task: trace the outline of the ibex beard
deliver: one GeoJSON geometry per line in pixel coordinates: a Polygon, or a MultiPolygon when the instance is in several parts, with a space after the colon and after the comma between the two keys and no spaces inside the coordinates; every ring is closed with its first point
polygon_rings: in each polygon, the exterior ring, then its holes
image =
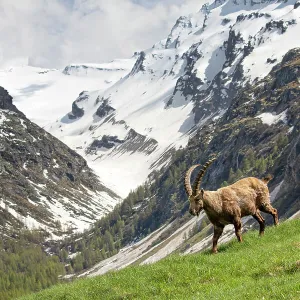
{"type": "Polygon", "coordinates": [[[272,178],[272,176],[268,176],[262,179],[252,177],[248,177],[240,180],[229,186],[221,188],[216,191],[209,191],[200,189],[201,182],[206,170],[213,162],[215,159],[214,157],[205,164],[198,174],[192,187],[190,182],[191,174],[200,164],[194,165],[186,172],[184,184],[190,203],[189,211],[191,215],[198,216],[203,209],[206,213],[208,218],[214,227],[213,243],[212,252],[217,254],[217,242],[223,232],[224,227],[228,224],[233,224],[235,229],[235,233],[239,242],[242,242],[241,226],[241,217],[252,215],[257,220],[260,226],[260,235],[264,235],[265,225],[265,221],[259,211],[271,214],[274,220],[274,224],[278,225],[278,214],[276,209],[271,206],[269,192],[267,184],[272,178]]]}

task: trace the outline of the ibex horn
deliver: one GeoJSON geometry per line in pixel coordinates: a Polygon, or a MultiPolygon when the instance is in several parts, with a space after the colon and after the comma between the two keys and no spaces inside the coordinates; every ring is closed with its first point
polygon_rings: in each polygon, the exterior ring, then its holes
{"type": "Polygon", "coordinates": [[[194,169],[198,167],[199,165],[200,167],[200,164],[196,164],[196,165],[191,166],[186,173],[184,180],[184,185],[186,192],[188,196],[192,196],[193,194],[193,190],[191,186],[190,179],[192,173],[194,169]]]}
{"type": "Polygon", "coordinates": [[[206,169],[217,159],[214,157],[207,162],[205,164],[198,174],[195,180],[193,187],[193,191],[194,195],[197,195],[200,191],[200,187],[202,179],[206,171],[206,169]]]}

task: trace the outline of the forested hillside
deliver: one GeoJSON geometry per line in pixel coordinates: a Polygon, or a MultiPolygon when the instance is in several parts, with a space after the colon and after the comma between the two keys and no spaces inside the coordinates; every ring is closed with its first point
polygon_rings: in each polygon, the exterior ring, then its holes
{"type": "Polygon", "coordinates": [[[28,230],[23,230],[16,232],[11,232],[11,237],[1,234],[0,247],[0,300],[15,299],[19,296],[44,289],[54,284],[58,283],[59,279],[65,272],[64,265],[59,261],[59,257],[55,256],[48,256],[44,251],[41,245],[45,238],[44,232],[39,230],[30,231],[28,230]]]}

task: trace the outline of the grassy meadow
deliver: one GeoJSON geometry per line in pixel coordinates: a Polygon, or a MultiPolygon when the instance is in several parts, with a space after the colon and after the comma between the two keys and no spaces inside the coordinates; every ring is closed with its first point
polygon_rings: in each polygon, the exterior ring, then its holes
{"type": "Polygon", "coordinates": [[[58,285],[44,291],[21,298],[25,300],[34,300],[38,299],[49,300],[62,299],[66,300],[119,299],[300,299],[300,220],[286,221],[277,227],[267,227],[264,237],[259,237],[257,230],[249,232],[243,235],[244,243],[239,243],[235,240],[219,247],[219,252],[216,256],[206,252],[184,256],[172,255],[154,264],[128,267],[118,271],[111,272],[101,276],[77,280],[71,283],[58,285]]]}

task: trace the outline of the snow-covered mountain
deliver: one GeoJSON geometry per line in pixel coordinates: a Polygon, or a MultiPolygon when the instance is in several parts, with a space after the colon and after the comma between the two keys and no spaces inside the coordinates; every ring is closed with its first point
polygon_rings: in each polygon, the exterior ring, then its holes
{"type": "Polygon", "coordinates": [[[240,88],[265,76],[289,49],[299,46],[299,21],[300,13],[299,2],[294,0],[278,1],[224,0],[226,1],[199,1],[199,11],[179,18],[167,37],[144,51],[135,54],[130,60],[119,60],[104,65],[76,64],[68,66],[62,72],[57,70],[42,70],[26,67],[9,70],[1,73],[2,84],[15,96],[17,106],[40,125],[86,158],[90,166],[98,173],[105,184],[123,196],[146,180],[149,173],[167,164],[170,160],[172,149],[186,145],[190,136],[210,119],[218,119],[225,112],[236,93],[240,88]]]}
{"type": "Polygon", "coordinates": [[[66,66],[64,70],[50,69],[45,69],[27,66],[16,66],[0,70],[0,79],[1,85],[7,89],[14,99],[14,102],[21,111],[25,113],[30,120],[36,122],[39,126],[44,126],[61,117],[63,112],[68,112],[72,103],[82,91],[106,89],[127,74],[134,64],[135,57],[130,59],[118,60],[105,64],[74,64],[66,66]]]}
{"type": "MultiPolygon", "coordinates": [[[[176,152],[169,166],[154,176],[153,181],[147,183],[128,195],[121,205],[116,207],[111,214],[95,223],[91,230],[61,247],[74,249],[71,256],[77,255],[72,264],[88,256],[90,249],[96,246],[97,251],[107,251],[90,264],[91,269],[81,275],[92,275],[103,274],[109,270],[122,268],[128,265],[154,262],[174,252],[184,254],[193,253],[211,246],[212,227],[204,212],[198,217],[192,217],[188,211],[189,202],[184,189],[183,178],[188,166],[205,162],[211,154],[217,154],[217,158],[205,175],[201,187],[205,190],[214,190],[232,183],[244,177],[253,176],[260,178],[266,174],[271,173],[274,177],[268,185],[270,192],[270,200],[278,211],[280,220],[299,217],[300,205],[300,137],[299,133],[300,125],[300,87],[299,83],[300,73],[300,47],[287,51],[281,62],[275,64],[270,73],[260,80],[241,88],[222,117],[208,121],[189,141],[187,147],[176,152]],[[117,255],[107,258],[115,253],[114,244],[120,252],[117,255]],[[81,249],[87,247],[79,253],[77,249],[81,249]],[[92,265],[101,260],[100,264],[92,265]]],[[[258,225],[254,218],[250,216],[243,218],[243,229],[258,225]]],[[[226,240],[234,236],[233,226],[226,227],[221,240],[226,240]]],[[[271,216],[263,213],[267,224],[274,224],[271,216]]]]}

